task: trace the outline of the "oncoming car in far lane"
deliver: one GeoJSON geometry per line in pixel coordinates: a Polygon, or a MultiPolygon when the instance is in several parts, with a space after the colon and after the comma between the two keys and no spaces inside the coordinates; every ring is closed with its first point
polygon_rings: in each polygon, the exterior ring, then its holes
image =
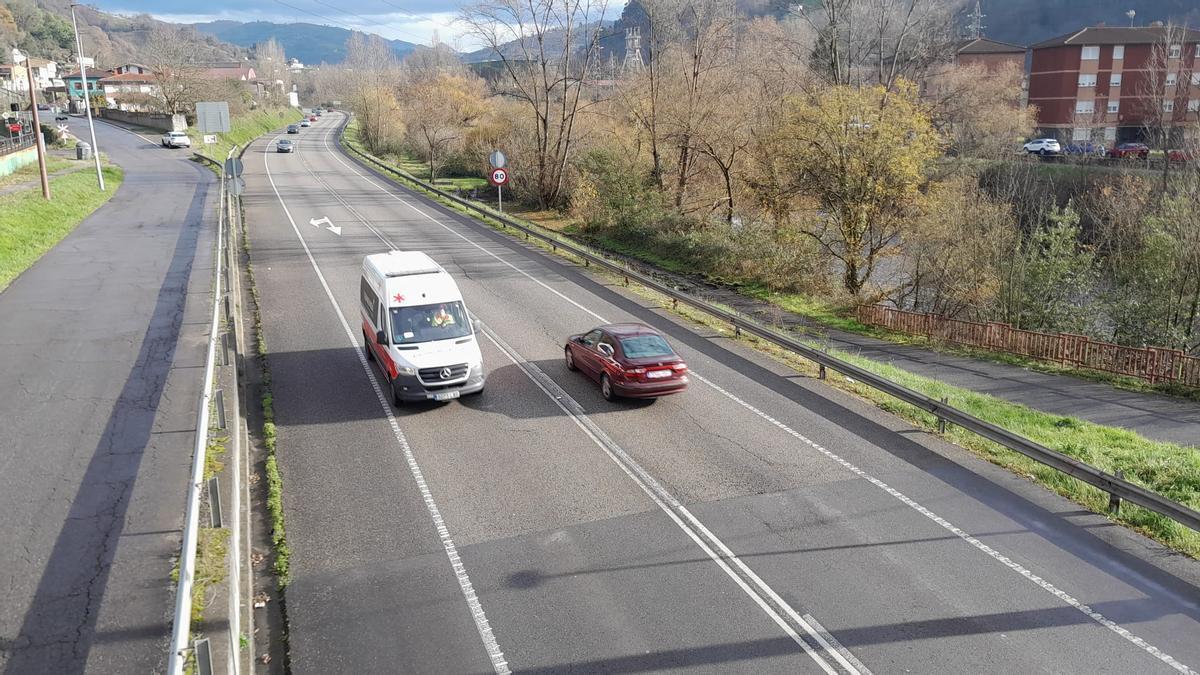
{"type": "Polygon", "coordinates": [[[603,397],[610,401],[620,397],[637,398],[655,398],[684,391],[688,384],[688,367],[661,333],[647,325],[636,323],[603,325],[583,334],[571,336],[564,348],[564,355],[568,369],[581,371],[599,383],[603,397]]]}

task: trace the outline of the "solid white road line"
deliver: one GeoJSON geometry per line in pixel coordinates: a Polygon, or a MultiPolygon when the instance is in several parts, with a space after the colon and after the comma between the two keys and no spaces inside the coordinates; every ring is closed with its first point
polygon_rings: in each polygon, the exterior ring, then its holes
{"type": "MultiPolygon", "coordinates": [[[[711,388],[834,461],[937,524],[1030,582],[1081,612],[1086,616],[1177,671],[1191,675],[1200,675],[1199,673],[1091,608],[998,551],[957,527],[940,516],[834,453],[816,443],[691,369],[689,373],[711,388]]],[[[330,149],[337,161],[368,183],[406,205],[419,214],[512,268],[544,288],[604,323],[609,322],[598,314],[480,246],[379,184],[342,160],[339,153],[330,149]]]]}
{"type": "Polygon", "coordinates": [[[851,674],[870,675],[869,671],[856,659],[851,661],[744,564],[725,544],[702,525],[685,506],[643,468],[598,425],[587,416],[581,405],[538,367],[520,355],[491,329],[485,326],[484,334],[516,366],[641,488],[661,510],[665,513],[766,613],[827,673],[838,672],[825,660],[824,655],[831,656],[851,674]],[[820,653],[802,637],[784,615],[791,618],[800,629],[811,637],[820,647],[820,653]]]}
{"type": "Polygon", "coordinates": [[[444,548],[485,649],[496,673],[506,674],[511,672],[491,628],[482,606],[451,536],[407,440],[392,411],[390,403],[380,387],[371,367],[358,347],[358,341],[337,302],[322,272],[273,180],[269,167],[268,158],[270,153],[264,151],[264,166],[269,182],[303,249],[348,339],[368,381],[378,400],[404,456],[444,548]]]}

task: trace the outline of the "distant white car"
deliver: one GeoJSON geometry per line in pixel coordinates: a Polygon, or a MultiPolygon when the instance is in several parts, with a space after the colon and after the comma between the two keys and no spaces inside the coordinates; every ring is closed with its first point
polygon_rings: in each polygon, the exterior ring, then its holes
{"type": "Polygon", "coordinates": [[[306,119],[305,119],[300,122],[300,126],[303,127],[310,127],[311,123],[306,119]]]}
{"type": "Polygon", "coordinates": [[[164,134],[161,139],[161,145],[165,148],[170,148],[191,147],[191,142],[186,133],[177,131],[172,131],[164,134]]]}
{"type": "Polygon", "coordinates": [[[1041,138],[1032,140],[1026,143],[1023,148],[1026,153],[1044,155],[1061,153],[1062,149],[1058,140],[1053,138],[1041,138]]]}

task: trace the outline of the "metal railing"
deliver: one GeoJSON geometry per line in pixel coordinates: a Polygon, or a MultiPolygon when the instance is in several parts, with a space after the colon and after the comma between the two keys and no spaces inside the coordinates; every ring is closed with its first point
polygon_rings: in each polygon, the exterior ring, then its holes
{"type": "Polygon", "coordinates": [[[228,223],[226,215],[226,202],[228,195],[224,167],[217,161],[197,153],[197,157],[216,166],[219,178],[219,212],[215,252],[215,270],[213,284],[213,308],[196,425],[192,468],[188,492],[169,654],[168,672],[174,675],[183,673],[189,650],[188,643],[191,630],[192,595],[194,585],[200,509],[205,482],[204,473],[209,435],[209,410],[213,400],[213,385],[216,353],[221,334],[220,319],[224,276],[225,230],[228,223]]]}
{"type": "Polygon", "coordinates": [[[0,155],[4,155],[27,148],[36,146],[36,135],[32,133],[23,133],[19,135],[10,137],[0,137],[0,155]]]}
{"type": "MultiPolygon", "coordinates": [[[[591,264],[597,265],[645,287],[732,325],[738,335],[745,332],[795,353],[812,362],[858,381],[996,443],[1102,490],[1114,498],[1127,501],[1171,519],[1196,531],[1200,531],[1200,512],[1144,488],[1120,477],[1106,472],[958,409],[817,349],[741,315],[681,292],[648,276],[590,250],[571,240],[530,227],[503,214],[464,199],[435,187],[354,147],[348,149],[367,162],[479,215],[549,244],[556,249],[561,248],[591,264]]],[[[338,132],[338,144],[342,148],[341,136],[348,121],[348,116],[338,132]]]]}

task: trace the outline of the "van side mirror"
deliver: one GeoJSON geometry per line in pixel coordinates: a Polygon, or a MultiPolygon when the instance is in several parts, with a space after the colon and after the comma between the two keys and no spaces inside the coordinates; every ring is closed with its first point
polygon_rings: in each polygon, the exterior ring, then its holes
{"type": "Polygon", "coordinates": [[[608,358],[612,358],[614,355],[614,350],[612,346],[606,343],[602,343],[598,345],[598,350],[608,358]]]}
{"type": "Polygon", "coordinates": [[[472,325],[473,331],[478,334],[482,332],[482,322],[478,319],[472,319],[472,325]]]}
{"type": "Polygon", "coordinates": [[[376,340],[378,344],[385,345],[389,344],[389,342],[385,331],[381,330],[376,332],[376,340]]]}

